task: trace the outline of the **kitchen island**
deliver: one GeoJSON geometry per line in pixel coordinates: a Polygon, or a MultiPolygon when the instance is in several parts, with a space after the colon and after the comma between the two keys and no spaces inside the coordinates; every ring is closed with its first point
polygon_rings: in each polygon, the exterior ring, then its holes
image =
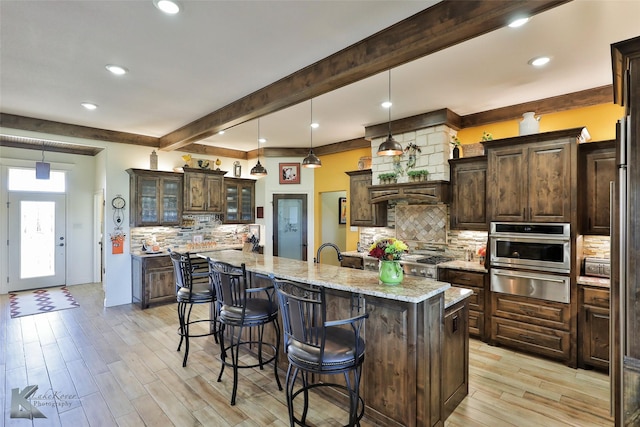
{"type": "MultiPolygon", "coordinates": [[[[367,407],[365,415],[381,425],[390,426],[444,426],[444,413],[443,366],[445,292],[451,288],[449,284],[426,278],[406,276],[400,286],[379,285],[377,273],[238,251],[199,252],[199,256],[236,265],[244,264],[254,281],[264,280],[271,274],[283,279],[325,287],[328,299],[327,319],[349,318],[352,309],[356,308],[370,313],[364,328],[366,352],[362,375],[361,392],[367,407]]],[[[448,292],[447,305],[457,304],[470,295],[465,292],[448,292]]],[[[280,366],[285,369],[287,365],[286,357],[281,357],[280,366]]]]}

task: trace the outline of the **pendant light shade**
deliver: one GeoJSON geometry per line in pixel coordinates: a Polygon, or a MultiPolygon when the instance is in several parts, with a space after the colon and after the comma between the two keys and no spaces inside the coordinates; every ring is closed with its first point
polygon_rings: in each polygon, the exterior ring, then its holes
{"type": "Polygon", "coordinates": [[[257,123],[258,129],[258,159],[256,165],[251,169],[250,174],[250,175],[260,177],[265,176],[267,175],[267,171],[265,167],[260,163],[260,157],[259,159],[260,151],[260,147],[259,143],[260,137],[260,121],[258,118],[258,125],[257,123]]]}
{"type": "Polygon", "coordinates": [[[40,162],[36,162],[36,179],[41,180],[49,180],[50,178],[50,163],[48,163],[44,162],[44,142],[43,140],[42,147],[42,161],[40,162]]]}
{"type": "MultiPolygon", "coordinates": [[[[380,156],[393,156],[400,155],[404,152],[401,144],[394,140],[391,133],[391,106],[389,106],[388,129],[388,136],[386,140],[379,146],[377,153],[380,156]]],[[[389,70],[389,81],[388,100],[390,104],[391,98],[391,70],[389,70]]]]}
{"type": "Polygon", "coordinates": [[[312,106],[313,100],[310,100],[311,121],[310,122],[310,150],[308,155],[304,158],[302,163],[303,167],[310,168],[318,168],[322,166],[321,161],[313,152],[313,126],[311,126],[313,123],[313,108],[312,106]]]}

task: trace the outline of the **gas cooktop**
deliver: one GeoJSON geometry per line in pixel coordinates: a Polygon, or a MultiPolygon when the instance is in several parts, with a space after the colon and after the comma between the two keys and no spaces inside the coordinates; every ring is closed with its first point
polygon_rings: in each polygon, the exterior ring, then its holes
{"type": "Polygon", "coordinates": [[[426,264],[434,265],[445,262],[451,261],[455,258],[439,255],[432,255],[434,256],[429,256],[415,260],[415,262],[426,264]]]}

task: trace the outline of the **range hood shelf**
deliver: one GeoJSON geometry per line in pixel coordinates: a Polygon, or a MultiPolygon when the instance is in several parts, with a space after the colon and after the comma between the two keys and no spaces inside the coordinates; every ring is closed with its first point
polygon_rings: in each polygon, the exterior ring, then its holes
{"type": "Polygon", "coordinates": [[[427,182],[402,183],[368,186],[370,201],[372,203],[384,203],[389,201],[402,200],[418,203],[449,203],[449,181],[425,181],[427,182]]]}

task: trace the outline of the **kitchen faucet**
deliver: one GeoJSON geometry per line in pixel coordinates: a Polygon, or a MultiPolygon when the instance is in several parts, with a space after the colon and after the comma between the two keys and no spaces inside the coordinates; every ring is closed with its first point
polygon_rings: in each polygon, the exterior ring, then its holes
{"type": "Polygon", "coordinates": [[[314,259],[314,263],[320,263],[320,253],[322,249],[328,246],[329,246],[335,249],[337,253],[338,261],[342,261],[343,258],[339,248],[336,244],[330,243],[324,243],[318,248],[316,257],[314,259]]]}

